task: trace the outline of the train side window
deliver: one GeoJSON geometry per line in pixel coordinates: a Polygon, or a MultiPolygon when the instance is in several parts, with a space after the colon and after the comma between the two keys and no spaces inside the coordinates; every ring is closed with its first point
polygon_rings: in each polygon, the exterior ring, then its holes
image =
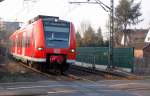
{"type": "Polygon", "coordinates": [[[26,34],[25,39],[26,37],[25,43],[25,47],[28,47],[28,39],[27,41],[28,37],[26,34]]]}
{"type": "Polygon", "coordinates": [[[10,46],[13,47],[13,40],[8,41],[10,42],[10,46]]]}
{"type": "Polygon", "coordinates": [[[15,40],[15,39],[14,39],[13,44],[14,48],[16,43],[15,40]]]}
{"type": "Polygon", "coordinates": [[[26,46],[26,47],[30,47],[30,33],[28,31],[27,35],[26,46]]]}
{"type": "Polygon", "coordinates": [[[11,45],[12,48],[13,46],[13,39],[10,39],[11,45]]]}
{"type": "Polygon", "coordinates": [[[28,37],[27,40],[27,46],[30,47],[30,37],[28,37]]]}
{"type": "Polygon", "coordinates": [[[13,47],[15,47],[15,41],[13,39],[13,47]]]}
{"type": "Polygon", "coordinates": [[[20,47],[20,39],[19,37],[17,41],[19,41],[17,43],[17,47],[20,47]]]}
{"type": "Polygon", "coordinates": [[[22,47],[22,38],[20,38],[20,47],[22,47]]]}
{"type": "Polygon", "coordinates": [[[13,38],[12,42],[12,44],[13,42],[12,47],[15,47],[15,42],[13,38]]]}
{"type": "Polygon", "coordinates": [[[19,47],[19,38],[17,38],[17,42],[15,43],[17,43],[17,47],[19,47]]]}
{"type": "Polygon", "coordinates": [[[26,39],[25,35],[23,35],[22,40],[22,47],[26,47],[26,46],[25,43],[26,45],[25,37],[26,39]]]}

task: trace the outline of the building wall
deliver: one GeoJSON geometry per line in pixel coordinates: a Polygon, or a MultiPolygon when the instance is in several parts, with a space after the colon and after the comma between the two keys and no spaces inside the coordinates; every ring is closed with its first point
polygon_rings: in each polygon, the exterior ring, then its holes
{"type": "MultiPolygon", "coordinates": [[[[128,46],[125,47],[134,47],[135,51],[134,49],[134,58],[135,56],[134,62],[135,60],[134,67],[134,73],[140,74],[144,75],[142,74],[150,74],[150,44],[147,48],[143,49],[146,45],[147,47],[147,43],[144,42],[147,34],[148,33],[148,29],[133,29],[131,30],[132,29],[128,30],[127,34],[129,38],[128,46]]],[[[118,32],[120,33],[116,35],[118,35],[118,40],[121,44],[120,40],[121,41],[123,36],[123,32],[118,32]]],[[[124,47],[124,46],[120,44],[119,47],[124,47]]]]}
{"type": "Polygon", "coordinates": [[[11,34],[20,27],[20,22],[13,22],[5,21],[1,21],[0,24],[0,39],[8,38],[10,34],[11,34]]]}
{"type": "Polygon", "coordinates": [[[9,37],[10,35],[19,28],[19,24],[20,24],[19,22],[8,22],[8,21],[6,22],[6,21],[2,21],[0,23],[1,30],[0,30],[0,48],[4,49],[3,48],[8,48],[10,43],[9,41],[9,37]],[[4,47],[2,48],[2,47],[4,47]]]}
{"type": "MultiPolygon", "coordinates": [[[[134,47],[136,49],[142,49],[146,44],[144,41],[148,32],[148,29],[129,29],[131,30],[127,30],[127,35],[129,39],[128,44],[126,47],[134,47]]],[[[118,41],[120,44],[119,46],[122,47],[124,46],[122,44],[121,46],[121,41],[123,37],[123,32],[118,32],[117,37],[118,37],[118,41]]]]}
{"type": "Polygon", "coordinates": [[[148,75],[150,74],[150,45],[147,46],[142,49],[144,50],[138,50],[134,53],[136,53],[135,58],[135,73],[136,73],[140,74],[145,75],[143,74],[148,75]]]}
{"type": "Polygon", "coordinates": [[[8,32],[13,32],[19,28],[19,24],[21,23],[17,22],[3,22],[3,29],[8,32]]]}

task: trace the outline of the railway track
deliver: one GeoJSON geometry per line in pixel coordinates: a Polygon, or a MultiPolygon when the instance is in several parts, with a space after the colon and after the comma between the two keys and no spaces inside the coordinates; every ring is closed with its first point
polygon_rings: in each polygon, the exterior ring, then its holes
{"type": "Polygon", "coordinates": [[[71,65],[70,68],[67,73],[71,76],[76,76],[78,78],[80,79],[78,80],[82,79],[80,80],[91,81],[95,81],[102,80],[107,79],[105,78],[109,76],[108,75],[106,76],[107,75],[100,72],[98,72],[95,70],[82,67],[73,65],[71,65]]]}
{"type": "Polygon", "coordinates": [[[69,70],[68,71],[63,73],[63,75],[58,74],[54,74],[51,72],[43,72],[34,68],[30,67],[23,63],[21,63],[21,65],[35,72],[43,75],[53,79],[54,80],[73,80],[71,81],[75,80],[90,81],[95,81],[107,79],[128,79],[127,76],[126,76],[123,74],[118,73],[110,71],[98,70],[90,68],[80,67],[82,66],[71,65],[69,70]]]}
{"type": "MultiPolygon", "coordinates": [[[[62,75],[58,74],[57,75],[50,72],[43,72],[34,68],[31,67],[23,63],[19,63],[24,67],[27,68],[35,72],[48,77],[53,80],[69,80],[74,81],[74,80],[89,81],[94,81],[89,78],[92,76],[94,77],[97,76],[96,74],[87,72],[87,71],[82,70],[78,70],[74,68],[73,70],[72,66],[69,71],[63,73],[62,75]],[[86,74],[88,77],[85,77],[86,74]]],[[[99,78],[99,80],[101,79],[103,78],[99,78]]]]}
{"type": "Polygon", "coordinates": [[[45,73],[32,67],[25,65],[27,64],[21,63],[20,63],[22,66],[31,70],[34,72],[44,75],[48,77],[53,77],[47,73],[45,73]]]}
{"type": "Polygon", "coordinates": [[[55,74],[49,71],[50,72],[43,72],[34,68],[29,66],[25,64],[20,62],[20,64],[24,67],[29,69],[35,72],[48,77],[51,79],[56,80],[85,80],[85,79],[78,76],[72,75],[74,74],[67,73],[61,74],[63,75],[57,74],[55,74]]]}
{"type": "Polygon", "coordinates": [[[139,78],[134,75],[126,72],[125,72],[117,70],[100,70],[84,67],[75,65],[71,65],[70,68],[71,71],[69,72],[75,71],[76,73],[78,69],[79,72],[76,74],[81,75],[88,75],[92,74],[103,77],[105,79],[137,79],[139,78]]]}

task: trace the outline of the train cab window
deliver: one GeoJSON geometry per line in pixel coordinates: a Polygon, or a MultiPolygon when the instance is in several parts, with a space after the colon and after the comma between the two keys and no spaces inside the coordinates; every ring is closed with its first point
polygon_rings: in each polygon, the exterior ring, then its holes
{"type": "Polygon", "coordinates": [[[45,36],[46,46],[50,48],[52,47],[53,49],[53,47],[58,48],[67,48],[69,45],[69,38],[70,30],[69,26],[70,27],[69,23],[54,22],[46,22],[45,20],[44,25],[45,36]]]}

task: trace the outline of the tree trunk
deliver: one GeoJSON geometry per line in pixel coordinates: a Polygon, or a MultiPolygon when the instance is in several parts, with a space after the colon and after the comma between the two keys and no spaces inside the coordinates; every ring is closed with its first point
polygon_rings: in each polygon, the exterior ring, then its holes
{"type": "Polygon", "coordinates": [[[126,27],[127,29],[127,24],[125,22],[124,27],[124,47],[127,47],[128,44],[127,39],[127,32],[126,27]]]}

